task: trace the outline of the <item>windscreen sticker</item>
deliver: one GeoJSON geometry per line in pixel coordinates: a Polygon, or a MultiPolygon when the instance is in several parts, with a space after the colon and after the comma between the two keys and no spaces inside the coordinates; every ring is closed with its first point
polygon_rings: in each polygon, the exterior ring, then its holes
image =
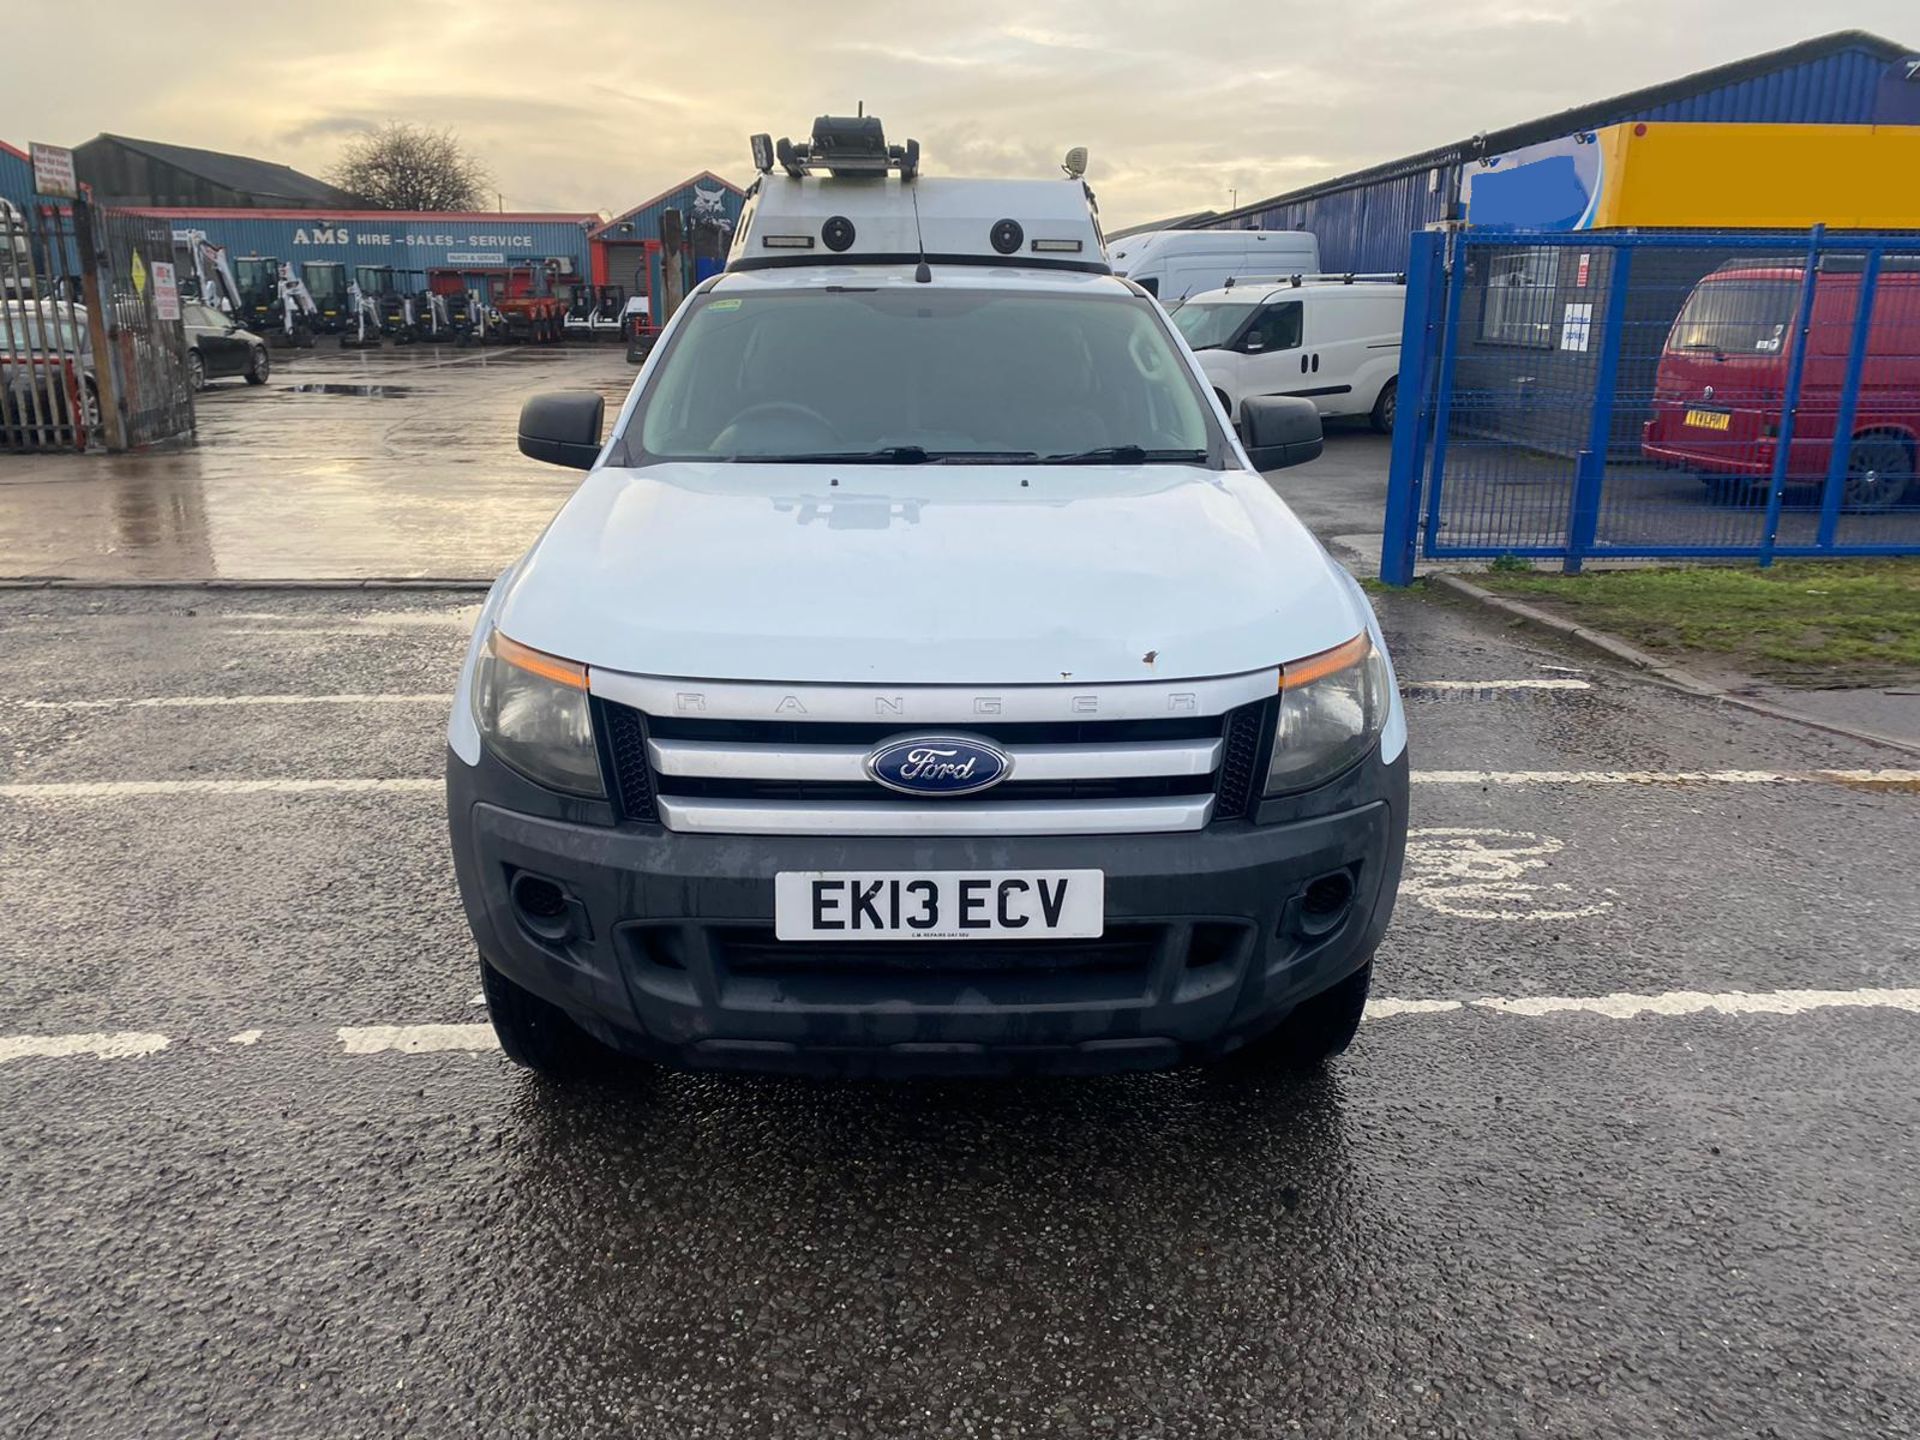
{"type": "Polygon", "coordinates": [[[729,299],[717,299],[710,302],[707,308],[714,311],[732,311],[737,310],[741,307],[742,301],[739,297],[729,299]]]}

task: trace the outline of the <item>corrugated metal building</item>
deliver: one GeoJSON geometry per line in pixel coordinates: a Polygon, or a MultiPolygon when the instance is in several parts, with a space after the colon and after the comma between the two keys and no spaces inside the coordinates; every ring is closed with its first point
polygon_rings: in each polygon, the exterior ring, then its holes
{"type": "Polygon", "coordinates": [[[29,204],[33,191],[31,163],[27,152],[0,140],[0,199],[5,199],[24,212],[29,204]]]}
{"type": "Polygon", "coordinates": [[[1409,235],[1438,222],[1459,219],[1462,170],[1487,157],[1607,125],[1636,121],[1692,121],[1872,124],[1920,124],[1920,77],[1911,72],[1916,52],[1864,31],[1845,31],[1399,159],[1241,207],[1191,228],[1301,229],[1317,235],[1324,266],[1331,271],[1382,272],[1406,267],[1409,235]]]}
{"type": "Polygon", "coordinates": [[[133,212],[167,221],[180,245],[197,236],[226,248],[230,258],[260,256],[299,263],[313,260],[340,261],[348,266],[389,265],[400,271],[455,270],[475,277],[517,263],[556,260],[562,277],[585,275],[588,231],[599,222],[596,214],[285,210],[244,209],[212,210],[169,207],[129,207],[133,212]]]}
{"type": "Polygon", "coordinates": [[[592,279],[597,283],[623,285],[630,294],[650,294],[654,287],[648,276],[658,263],[653,257],[659,249],[661,216],[667,209],[677,209],[686,225],[699,214],[718,221],[729,238],[745,202],[745,190],[710,171],[704,171],[595,227],[589,238],[592,249],[592,279]]]}
{"type": "Polygon", "coordinates": [[[303,207],[309,205],[349,208],[363,203],[356,197],[324,181],[281,164],[245,156],[104,133],[74,148],[75,172],[99,203],[118,206],[166,206],[217,209],[303,207]]]}

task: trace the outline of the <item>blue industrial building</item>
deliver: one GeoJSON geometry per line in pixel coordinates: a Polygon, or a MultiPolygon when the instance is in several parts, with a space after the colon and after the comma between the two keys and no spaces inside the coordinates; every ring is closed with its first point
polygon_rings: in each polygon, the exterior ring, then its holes
{"type": "Polygon", "coordinates": [[[1310,231],[1317,236],[1324,269],[1342,272],[1390,272],[1407,266],[1411,233],[1462,218],[1462,178],[1469,169],[1507,152],[1612,124],[1640,121],[1879,124],[1920,124],[1920,54],[1865,31],[1844,31],[1399,159],[1171,228],[1231,228],[1310,231]]]}
{"type": "Polygon", "coordinates": [[[254,255],[298,263],[318,260],[343,262],[346,266],[387,265],[401,272],[451,271],[480,274],[530,262],[558,261],[553,267],[561,277],[584,278],[587,264],[587,233],[598,221],[597,215],[536,213],[279,210],[247,209],[213,210],[129,206],[128,212],[166,222],[180,245],[198,237],[225,248],[230,257],[254,255]]]}
{"type": "Polygon", "coordinates": [[[29,204],[33,193],[32,169],[28,153],[0,140],[0,198],[7,201],[24,212],[29,204]]]}
{"type": "Polygon", "coordinates": [[[659,289],[660,229],[663,215],[670,209],[678,211],[689,236],[697,222],[712,231],[706,243],[717,244],[722,257],[745,202],[745,190],[710,171],[704,171],[597,226],[590,235],[594,283],[623,285],[630,294],[657,294],[659,289]]]}

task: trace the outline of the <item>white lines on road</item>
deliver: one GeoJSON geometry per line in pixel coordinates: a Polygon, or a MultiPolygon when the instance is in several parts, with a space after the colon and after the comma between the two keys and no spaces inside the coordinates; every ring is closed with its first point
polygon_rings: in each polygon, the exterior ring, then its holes
{"type": "Polygon", "coordinates": [[[1494,771],[1449,770],[1413,771],[1410,778],[1416,784],[1531,786],[1535,785],[1570,785],[1651,786],[1700,784],[1721,785],[1789,785],[1823,783],[1901,787],[1920,785],[1920,769],[1820,769],[1801,771],[1741,770],[1695,771],[1612,771],[1588,770],[1494,771]]]}
{"type": "Polygon", "coordinates": [[[336,1033],[347,1055],[361,1055],[392,1051],[409,1054],[464,1050],[491,1050],[497,1048],[491,1024],[427,1024],[404,1026],[387,1025],[339,1028],[336,1033]]]}
{"type": "Polygon", "coordinates": [[[330,778],[236,779],[232,780],[202,779],[101,782],[54,782],[0,785],[0,799],[76,801],[178,796],[293,794],[353,794],[392,792],[437,793],[444,787],[444,780],[438,777],[360,778],[330,778]]]}
{"type": "Polygon", "coordinates": [[[1523,679],[1473,680],[1417,680],[1402,682],[1403,696],[1414,697],[1430,694],[1466,694],[1478,697],[1527,692],[1585,692],[1594,688],[1590,681],[1568,678],[1529,678],[1523,679]]]}
{"type": "MultiPolygon", "coordinates": [[[[1825,1010],[1885,1009],[1920,1014],[1920,988],[1866,988],[1847,990],[1796,989],[1756,992],[1714,992],[1614,993],[1590,996],[1475,997],[1454,999],[1375,997],[1364,1012],[1368,1023],[1459,1015],[1477,1011],[1502,1018],[1533,1020],[1579,1015],[1619,1021],[1668,1019],[1706,1014],[1734,1017],[1759,1015],[1792,1017],[1825,1010]]],[[[440,1024],[343,1026],[331,1031],[339,1055],[358,1057],[392,1054],[484,1053],[498,1050],[490,1024],[440,1024]]],[[[0,1063],[25,1059],[90,1057],[110,1060],[148,1058],[174,1047],[174,1037],[150,1032],[122,1031],[56,1035],[0,1035],[0,1063]]],[[[274,1031],[255,1028],[227,1037],[226,1044],[250,1050],[275,1039],[274,1031]]]]}
{"type": "Polygon", "coordinates": [[[167,1048],[171,1042],[167,1035],[149,1032],[119,1031],[42,1036],[26,1035],[0,1036],[0,1063],[31,1058],[66,1058],[80,1056],[91,1056],[102,1059],[136,1058],[149,1056],[167,1048]]]}
{"type": "Polygon", "coordinates": [[[1364,1017],[1371,1022],[1408,1014],[1431,1014],[1475,1008],[1514,1017],[1535,1018],[1581,1013],[1619,1020],[1676,1017],[1712,1012],[1729,1015],[1796,1015],[1831,1008],[1884,1008],[1920,1013],[1920,988],[1893,988],[1842,991],[1802,989],[1761,992],[1713,992],[1679,991],[1651,994],[1616,993],[1584,997],[1488,997],[1464,1001],[1376,1000],[1369,1005],[1364,1017]]]}
{"type": "Polygon", "coordinates": [[[284,707],[318,705],[425,705],[445,706],[451,703],[451,692],[389,693],[291,694],[230,696],[176,696],[139,698],[123,697],[77,700],[16,700],[0,698],[0,706],[32,711],[84,711],[130,709],[189,709],[235,707],[284,707]]]}
{"type": "MultiPolygon", "coordinates": [[[[1478,771],[1456,770],[1413,771],[1410,779],[1414,784],[1506,786],[1637,786],[1740,785],[1784,786],[1822,783],[1902,789],[1920,788],[1920,769],[1839,770],[1798,771],[1478,771]]],[[[292,794],[436,793],[444,783],[440,777],[373,777],[287,778],[149,780],[84,782],[39,782],[0,784],[0,800],[37,801],[75,801],[180,796],[234,796],[292,794]]]]}

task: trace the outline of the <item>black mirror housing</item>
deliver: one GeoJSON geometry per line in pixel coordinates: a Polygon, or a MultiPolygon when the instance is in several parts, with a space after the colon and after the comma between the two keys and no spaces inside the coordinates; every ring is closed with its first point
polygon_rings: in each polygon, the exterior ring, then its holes
{"type": "Polygon", "coordinates": [[[1300,465],[1318,458],[1323,450],[1323,429],[1320,414],[1311,400],[1297,397],[1261,396],[1243,398],[1239,412],[1245,448],[1254,467],[1262,472],[1300,465]]]}
{"type": "Polygon", "coordinates": [[[538,461],[579,469],[590,469],[599,455],[605,404],[604,397],[597,392],[572,390],[541,393],[524,402],[519,421],[518,442],[520,453],[538,461]]]}

